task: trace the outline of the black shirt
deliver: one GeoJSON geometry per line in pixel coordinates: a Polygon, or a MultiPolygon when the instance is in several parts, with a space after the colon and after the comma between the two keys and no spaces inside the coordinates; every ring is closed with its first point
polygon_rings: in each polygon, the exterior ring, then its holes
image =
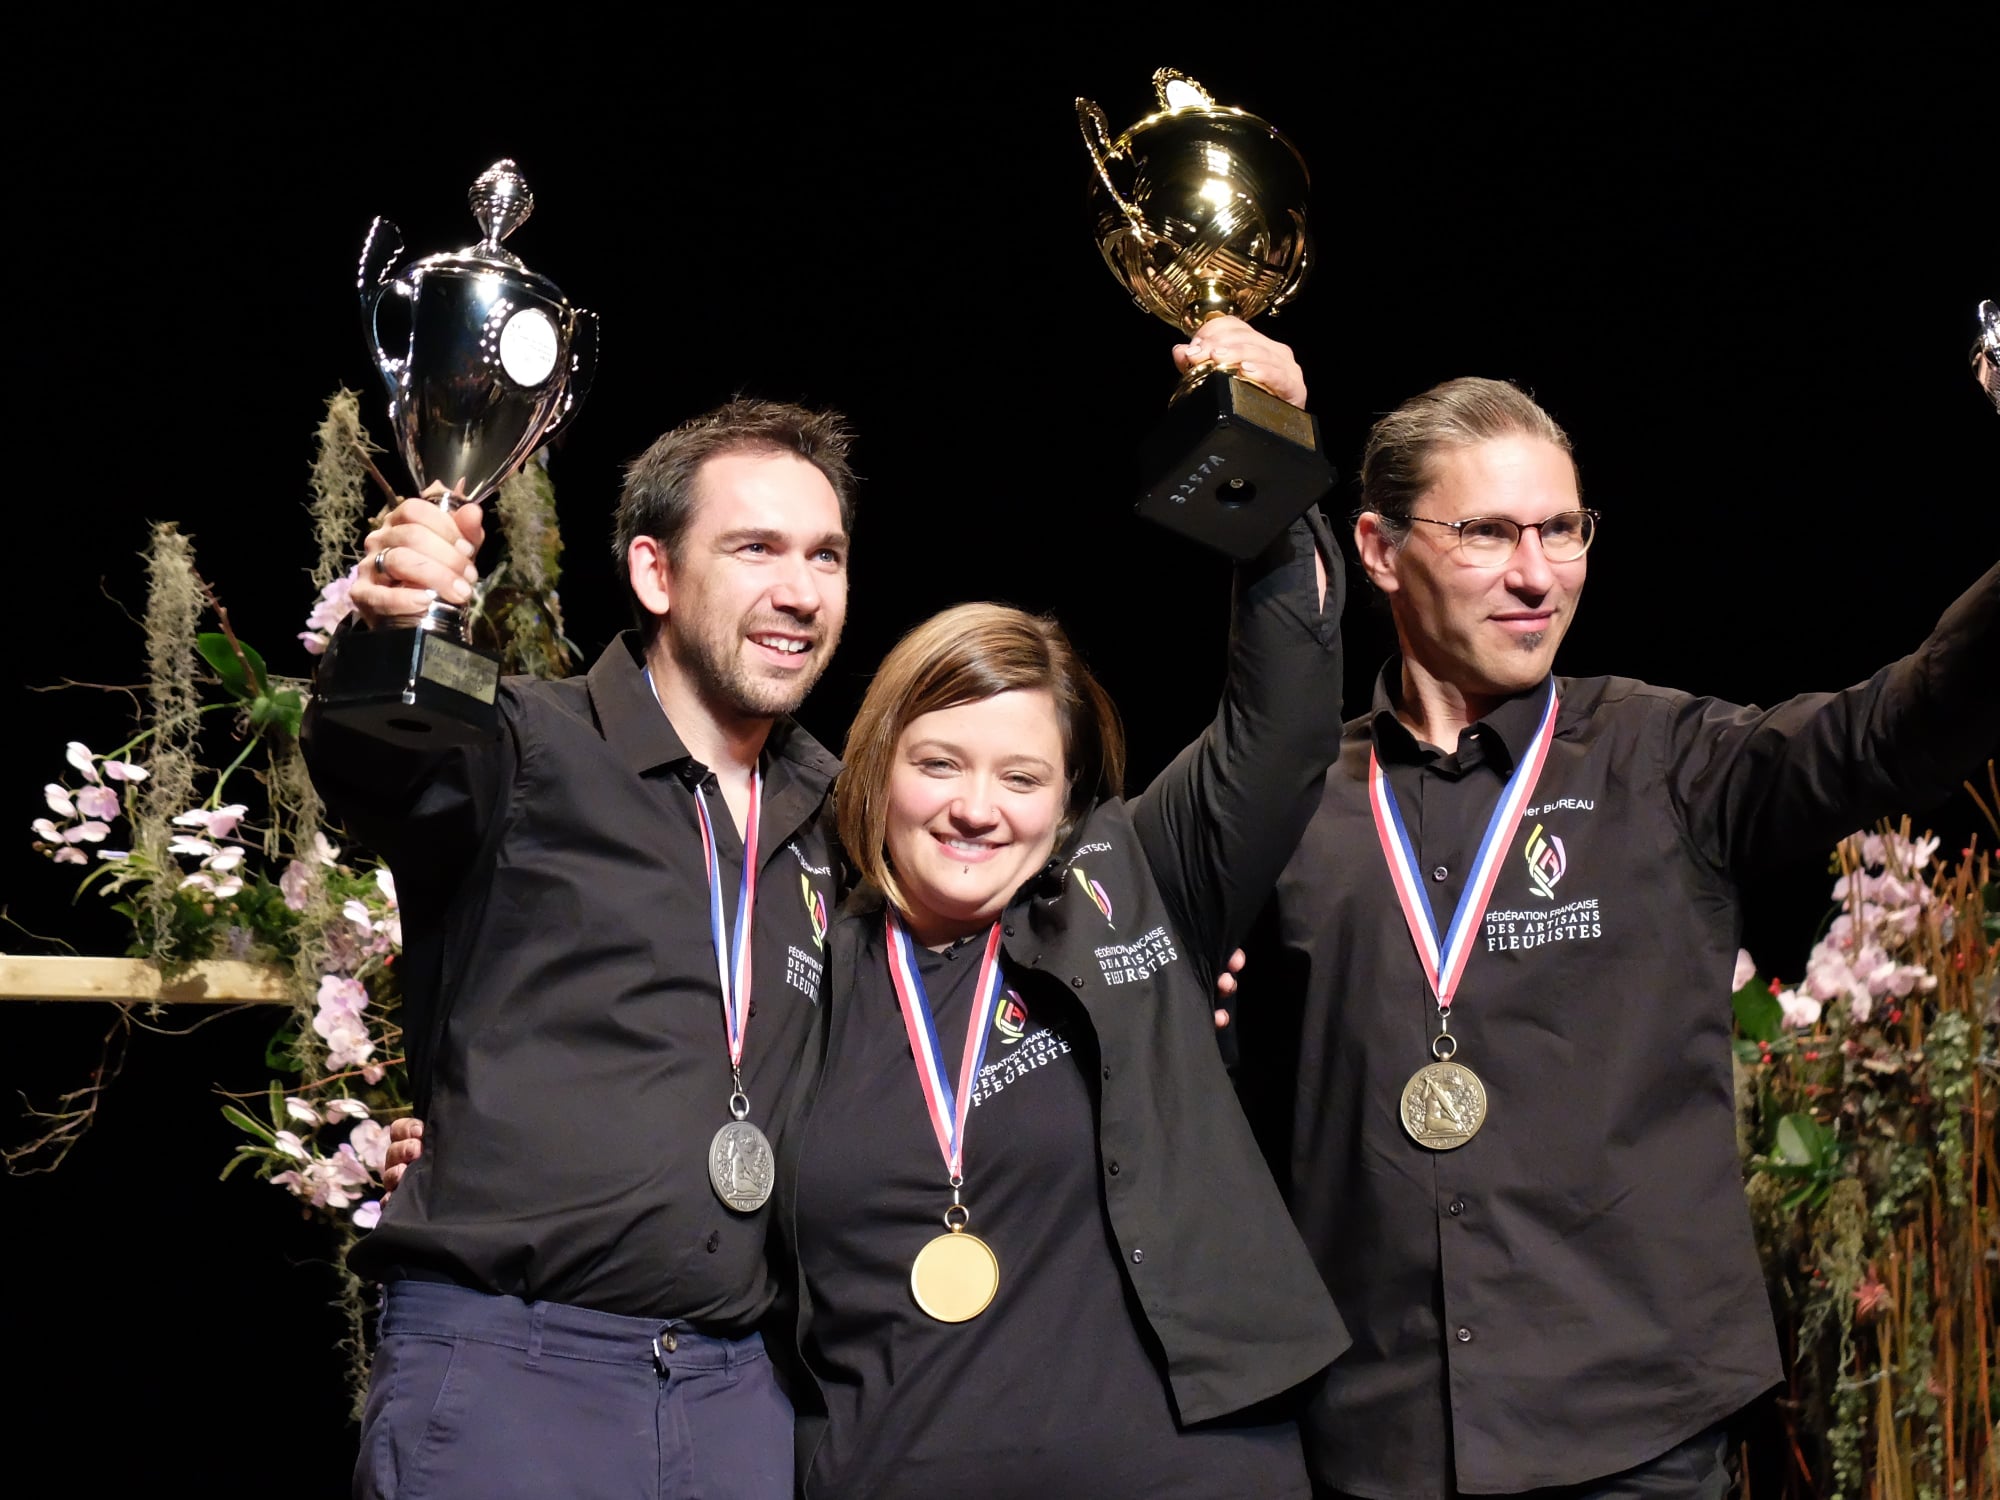
{"type": "Polygon", "coordinates": [[[1309,1409],[1305,1437],[1316,1480],[1364,1497],[1506,1492],[1584,1481],[1648,1460],[1735,1409],[1781,1378],[1775,1340],[1743,1195],[1732,1108],[1730,978],[1741,929],[1739,886],[1768,863],[1821,849],[1887,811],[1935,803],[2000,737],[2000,696],[1993,692],[1999,568],[1955,604],[1920,651],[1844,693],[1803,696],[1762,712],[1617,679],[1558,679],[1562,707],[1545,768],[1512,838],[1452,1012],[1451,1029],[1490,1100],[1485,1125],[1460,1149],[1434,1153],[1408,1138],[1398,1118],[1403,1084],[1429,1059],[1437,1012],[1380,854],[1366,795],[1370,744],[1384,761],[1440,928],[1449,918],[1502,785],[1533,733],[1546,684],[1467,729],[1453,755],[1417,743],[1389,709],[1397,664],[1384,671],[1371,715],[1351,721],[1319,809],[1275,894],[1276,952],[1251,961],[1256,993],[1303,997],[1288,1025],[1244,1007],[1246,1075],[1267,1080],[1269,1051],[1297,1050],[1288,1164],[1294,1216],[1354,1338],[1309,1409]]]}
{"type": "MultiPolygon", "coordinates": [[[[717,1200],[706,1174],[709,1140],[727,1120],[731,1078],[692,781],[702,780],[646,683],[635,637],[612,644],[584,680],[507,679],[500,693],[501,737],[475,749],[427,756],[396,750],[309,718],[307,745],[316,785],[351,830],[391,861],[404,914],[403,1016],[426,1149],[350,1261],[359,1275],[440,1275],[477,1289],[637,1316],[686,1319],[710,1334],[747,1333],[774,1295],[764,1253],[766,1211],[739,1215],[717,1200]]],[[[823,979],[824,912],[834,900],[831,860],[817,818],[837,763],[800,729],[783,721],[766,744],[745,1085],[753,1120],[771,1133],[786,1115],[823,979]]],[[[744,851],[712,777],[706,778],[731,924],[744,851]]]]}
{"type": "MultiPolygon", "coordinates": [[[[1097,1050],[1078,1004],[1040,975],[1008,973],[966,1122],[966,1190],[972,1230],[995,1250],[1001,1275],[994,1303],[971,1321],[951,1325],[928,1318],[910,1296],[910,1263],[937,1234],[950,1191],[888,972],[880,911],[839,920],[863,924],[861,984],[830,1011],[826,1067],[800,1163],[800,1264],[815,1310],[808,1349],[827,1401],[829,1425],[807,1481],[813,1499],[924,1500],[949,1492],[1038,1500],[1068,1496],[1151,1497],[1155,1500],[1303,1496],[1308,1488],[1295,1423],[1181,1429],[1119,1265],[1120,1253],[1102,1208],[1094,1123],[1097,1050]]],[[[918,960],[953,1085],[984,944],[972,941],[941,955],[919,950],[918,960]]]]}
{"type": "MultiPolygon", "coordinates": [[[[1266,1420],[1250,1410],[1319,1373],[1347,1342],[1331,1301],[1287,1214],[1232,1092],[1216,1046],[1211,985],[1217,964],[1248,928],[1315,806],[1324,768],[1339,747],[1338,569],[1324,608],[1315,597],[1311,539],[1303,523],[1239,577],[1228,682],[1215,720],[1138,798],[1098,803],[1047,868],[1016,892],[1001,920],[1005,973],[1035,1024],[1060,1027],[1024,1079],[995,1075],[968,1131],[972,1171],[996,1138],[991,1121],[1069,1088],[1068,1112],[1022,1125],[1043,1142],[1056,1191],[1071,1198],[1060,1221],[1046,1208],[1031,1222],[987,1204],[982,1178],[974,1190],[975,1231],[1028,1236],[1023,1252],[1001,1245],[1003,1278],[1023,1274],[1007,1257],[1038,1254],[1035,1238],[1053,1226],[1110,1261],[1123,1284],[1129,1332],[1150,1355],[1150,1377],[1181,1424],[1266,1420]],[[1087,1084],[1060,1068],[1092,1068],[1087,1084]]],[[[847,1213],[880,1220],[858,1177],[879,1127],[871,1117],[828,1124],[808,1099],[781,1168],[779,1227],[798,1254],[802,1155],[819,1161],[824,1132],[861,1133],[830,1165],[851,1174],[847,1213]]],[[[874,995],[884,981],[865,921],[837,920],[828,940],[830,1038],[873,1035],[840,1019],[842,1005],[874,995]]],[[[910,1246],[856,1245],[833,1223],[821,1225],[884,1282],[877,1307],[908,1294],[910,1246]]],[[[915,1236],[943,1212],[941,1159],[916,1152],[907,1168],[915,1236]]],[[[807,1474],[829,1424],[818,1380],[794,1388],[801,1475],[807,1474]]],[[[893,1007],[896,1057],[876,1114],[907,1107],[932,1141],[893,1007]]],[[[1075,1357],[1076,1330],[1041,1326],[974,1335],[1033,1341],[1044,1365],[1075,1357]]],[[[798,1347],[811,1347],[817,1313],[812,1274],[799,1276],[798,1347]]],[[[878,1418],[880,1391],[848,1398],[864,1421],[901,1432],[910,1421],[878,1418]]],[[[1014,1392],[995,1382],[986,1393],[997,1424],[1014,1392]]],[[[825,1053],[816,1089],[849,1087],[825,1053]]],[[[871,1374],[866,1360],[854,1355],[836,1379],[852,1384],[871,1374]]],[[[869,910],[864,891],[849,906],[869,910]]],[[[980,1321],[1008,1317],[995,1306],[980,1321]]]]}

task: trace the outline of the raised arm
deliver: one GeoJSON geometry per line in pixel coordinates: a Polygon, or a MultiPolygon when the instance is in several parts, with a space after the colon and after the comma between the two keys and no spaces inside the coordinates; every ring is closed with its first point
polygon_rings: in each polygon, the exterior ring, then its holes
{"type": "MultiPolygon", "coordinates": [[[[1135,827],[1178,930],[1207,981],[1244,936],[1313,813],[1327,768],[1339,751],[1342,721],[1339,619],[1345,582],[1331,531],[1316,511],[1292,526],[1265,554],[1237,571],[1227,678],[1216,717],[1131,805],[1135,827]]],[[[1304,398],[1305,383],[1289,351],[1233,320],[1216,320],[1202,329],[1195,355],[1254,367],[1259,379],[1289,397],[1304,398]]]]}

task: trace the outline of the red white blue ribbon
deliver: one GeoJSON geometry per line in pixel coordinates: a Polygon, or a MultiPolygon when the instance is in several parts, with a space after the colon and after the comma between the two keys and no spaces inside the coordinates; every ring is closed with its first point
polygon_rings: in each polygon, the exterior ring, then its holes
{"type": "Polygon", "coordinates": [[[712,943],[715,951],[732,1069],[740,1071],[751,996],[752,970],[752,925],[754,912],[761,789],[761,768],[753,769],[748,815],[744,836],[744,853],[733,935],[726,925],[714,826],[701,787],[695,787],[697,817],[701,835],[710,897],[712,943]]]}
{"type": "Polygon", "coordinates": [[[1001,993],[1000,926],[996,921],[987,937],[963,1048],[956,1092],[946,1071],[935,1023],[916,963],[914,943],[904,925],[892,910],[886,916],[890,976],[898,998],[933,1128],[953,1187],[962,1182],[966,1116],[989,1038],[992,1019],[1001,993]]]}
{"type": "Polygon", "coordinates": [[[1370,802],[1377,834],[1410,932],[1441,1012],[1448,1014],[1511,837],[1539,777],[1551,743],[1559,705],[1552,677],[1544,712],[1526,751],[1510,776],[1490,818],[1471,872],[1445,934],[1441,937],[1392,788],[1372,746],[1370,757],[1370,802]]]}

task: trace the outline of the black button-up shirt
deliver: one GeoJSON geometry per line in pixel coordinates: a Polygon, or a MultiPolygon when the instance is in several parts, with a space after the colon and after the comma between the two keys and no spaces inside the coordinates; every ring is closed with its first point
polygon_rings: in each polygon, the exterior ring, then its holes
{"type": "Polygon", "coordinates": [[[1244,1007],[1247,1103],[1255,1113],[1297,1049],[1287,1169],[1294,1215],[1354,1339],[1315,1398],[1306,1423],[1308,1456],[1319,1483],[1379,1500],[1525,1490],[1601,1477],[1649,1459],[1740,1406],[1781,1378],[1775,1339],[1742,1191],[1732,1109],[1729,983],[1740,934],[1739,886],[1765,864],[1821,848],[1884,813],[1933,803],[1999,741],[2000,568],[1955,604],[1920,650],[1847,692],[1801,697],[1762,712],[1617,679],[1557,680],[1562,705],[1548,759],[1508,846],[1450,1017],[1459,1060],[1483,1080],[1489,1103],[1483,1128],[1458,1150],[1432,1152],[1406,1135],[1399,1114],[1404,1083],[1430,1059],[1438,1012],[1392,888],[1368,807],[1369,747],[1385,764],[1439,928],[1447,925],[1506,777],[1527,749],[1547,686],[1502,705],[1446,754],[1417,742],[1390,710],[1396,663],[1383,673],[1373,713],[1352,722],[1316,814],[1274,898],[1276,951],[1251,962],[1261,995],[1297,994],[1296,1009],[1244,1007]]]}
{"type": "MultiPolygon", "coordinates": [[[[706,1161],[711,1136],[728,1120],[731,1077],[693,785],[706,781],[731,925],[744,849],[717,789],[693,763],[645,681],[637,640],[628,636],[606,651],[585,679],[504,682],[497,741],[440,755],[403,751],[309,720],[307,745],[316,785],[352,832],[391,861],[404,916],[404,1034],[426,1132],[424,1153],[351,1259],[358,1274],[443,1276],[474,1288],[637,1316],[686,1319],[710,1334],[746,1333],[774,1296],[764,1252],[766,1212],[734,1213],[711,1191],[706,1161]]],[[[745,1079],[752,1120],[774,1136],[787,1116],[822,983],[825,914],[836,903],[831,861],[818,813],[838,763],[800,729],[781,721],[766,744],[745,1079]]]]}

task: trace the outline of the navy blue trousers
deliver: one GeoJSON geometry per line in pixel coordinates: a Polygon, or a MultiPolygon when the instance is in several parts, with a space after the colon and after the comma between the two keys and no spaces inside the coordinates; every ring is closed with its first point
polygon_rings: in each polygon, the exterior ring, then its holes
{"type": "Polygon", "coordinates": [[[353,1488],[356,1500],[660,1500],[787,1500],[792,1492],[792,1413],[758,1335],[731,1341],[703,1336],[677,1323],[629,1318],[553,1303],[529,1303],[441,1284],[403,1280],[387,1288],[353,1488]]]}

